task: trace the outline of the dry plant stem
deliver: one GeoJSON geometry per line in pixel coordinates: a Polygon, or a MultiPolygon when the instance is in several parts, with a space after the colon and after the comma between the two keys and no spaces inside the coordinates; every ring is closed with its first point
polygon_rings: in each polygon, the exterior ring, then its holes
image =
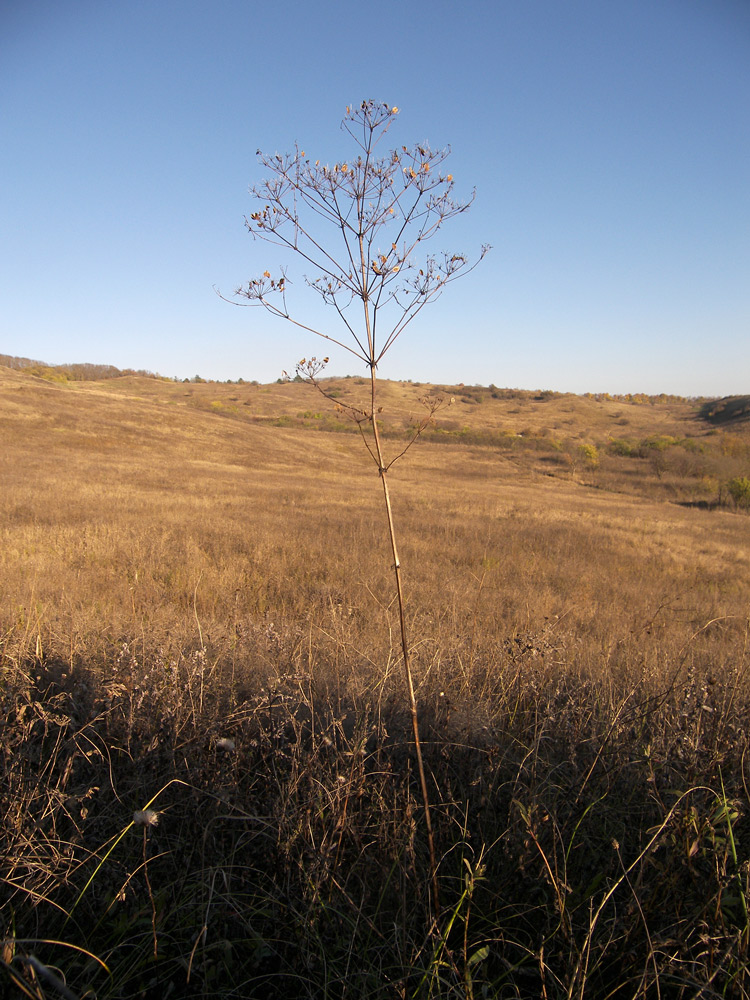
{"type": "Polygon", "coordinates": [[[148,854],[147,850],[148,830],[144,825],[143,834],[143,844],[144,874],[151,906],[152,917],[153,952],[154,959],[158,959],[158,942],[156,926],[156,917],[157,919],[156,905],[152,889],[148,872],[148,854]]]}
{"type": "Polygon", "coordinates": [[[387,478],[387,469],[384,462],[376,416],[376,392],[375,371],[374,366],[371,370],[371,397],[372,403],[371,414],[374,441],[383,491],[389,531],[390,542],[393,556],[395,581],[398,603],[403,662],[411,717],[417,763],[424,808],[425,821],[430,859],[430,874],[435,922],[440,920],[440,908],[436,857],[429,796],[421,747],[417,707],[410,661],[408,640],[406,626],[400,563],[387,478]]]}
{"type": "MultiPolygon", "coordinates": [[[[297,145],[293,154],[258,155],[271,176],[251,190],[258,207],[245,221],[251,236],[292,252],[317,271],[317,276],[305,277],[306,285],[334,309],[345,330],[344,340],[296,320],[287,307],[287,275],[283,266],[277,278],[269,270],[237,289],[237,294],[270,313],[341,347],[368,365],[371,382],[371,412],[344,405],[355,421],[382,480],[394,566],[406,680],[429,847],[434,919],[439,918],[436,857],[405,623],[401,574],[387,480],[388,467],[402,457],[427,423],[418,428],[411,441],[389,464],[384,461],[377,421],[376,368],[389,349],[422,309],[440,296],[449,283],[474,269],[463,253],[423,254],[423,244],[436,235],[445,222],[469,209],[473,196],[463,203],[453,198],[453,175],[441,171],[450,150],[432,150],[427,143],[396,149],[378,158],[377,147],[398,114],[397,106],[366,100],[357,108],[348,107],[341,127],[356,144],[353,159],[329,166],[310,158],[297,145]],[[352,304],[363,310],[364,330],[347,311],[352,304]],[[372,422],[372,446],[365,429],[368,421],[372,422]]],[[[312,382],[329,359],[300,361],[296,371],[312,382]]],[[[428,405],[431,417],[438,404],[428,405]]],[[[490,249],[483,246],[479,259],[490,249]]]]}

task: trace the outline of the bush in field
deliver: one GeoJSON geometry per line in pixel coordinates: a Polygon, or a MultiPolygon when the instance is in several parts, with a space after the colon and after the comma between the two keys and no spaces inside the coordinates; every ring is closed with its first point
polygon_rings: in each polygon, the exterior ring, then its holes
{"type": "Polygon", "coordinates": [[[729,433],[723,433],[720,438],[719,445],[720,451],[724,456],[736,458],[743,458],[750,454],[750,445],[746,438],[737,434],[729,433]]]}
{"type": "Polygon", "coordinates": [[[661,453],[678,444],[678,439],[668,435],[653,435],[641,441],[640,449],[641,455],[644,457],[654,452],[661,453]]]}
{"type": "Polygon", "coordinates": [[[667,460],[666,453],[669,449],[678,444],[677,438],[666,435],[652,435],[641,442],[639,453],[640,457],[649,459],[658,479],[661,479],[663,474],[666,470],[668,465],[667,460]]]}
{"type": "Polygon", "coordinates": [[[597,448],[594,444],[588,443],[578,446],[578,455],[583,465],[588,469],[593,470],[599,468],[599,453],[597,448]]]}
{"type": "Polygon", "coordinates": [[[727,485],[727,489],[734,502],[738,507],[745,508],[750,508],[750,478],[738,476],[731,479],[727,485]]]}
{"type": "Polygon", "coordinates": [[[608,445],[608,449],[611,454],[626,457],[632,457],[638,454],[638,449],[624,439],[611,439],[608,445]]]}

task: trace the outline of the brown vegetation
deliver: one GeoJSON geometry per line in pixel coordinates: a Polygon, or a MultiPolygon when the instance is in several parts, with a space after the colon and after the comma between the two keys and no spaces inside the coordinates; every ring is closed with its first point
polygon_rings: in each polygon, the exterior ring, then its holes
{"type": "MultiPolygon", "coordinates": [[[[748,518],[728,497],[724,483],[750,474],[750,426],[741,420],[716,430],[688,400],[629,401],[463,387],[438,387],[454,398],[404,464],[393,467],[415,670],[434,805],[445,923],[436,939],[427,922],[426,860],[379,499],[360,442],[308,385],[188,384],[136,377],[56,383],[25,370],[0,369],[2,463],[0,576],[3,946],[0,977],[28,996],[56,996],[55,975],[79,997],[89,988],[99,996],[557,997],[748,996],[748,609],[750,605],[748,518]]],[[[422,414],[418,400],[435,387],[383,383],[384,433],[402,437],[422,414]]],[[[326,383],[349,401],[367,389],[355,377],[326,383]]]]}

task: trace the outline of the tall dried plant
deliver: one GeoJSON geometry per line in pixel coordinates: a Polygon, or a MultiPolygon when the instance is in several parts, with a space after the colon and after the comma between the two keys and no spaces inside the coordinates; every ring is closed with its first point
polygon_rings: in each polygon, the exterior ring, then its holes
{"type": "MultiPolygon", "coordinates": [[[[462,253],[429,253],[424,248],[447,221],[466,211],[475,199],[455,200],[453,176],[442,169],[451,149],[433,149],[426,143],[400,147],[381,155],[378,149],[398,114],[398,107],[367,100],[356,108],[348,107],[341,127],[355,143],[353,159],[331,165],[310,159],[298,145],[287,155],[257,153],[269,176],[250,190],[258,206],[244,221],[252,237],[292,251],[314,271],[303,280],[335,312],[344,332],[336,336],[298,320],[287,305],[287,288],[291,283],[284,266],[275,274],[269,269],[236,290],[236,295],[259,307],[344,349],[366,364],[370,379],[369,404],[365,410],[339,402],[357,424],[381,479],[394,570],[403,662],[428,841],[434,916],[439,917],[437,866],[429,796],[423,760],[405,614],[402,575],[388,481],[388,470],[402,457],[431,418],[440,400],[426,400],[427,416],[405,448],[389,460],[385,456],[377,418],[379,411],[376,372],[386,353],[427,304],[435,301],[449,284],[472,269],[490,248],[485,245],[473,263],[462,253]]],[[[328,360],[312,358],[299,362],[296,373],[327,394],[318,377],[328,360]]]]}

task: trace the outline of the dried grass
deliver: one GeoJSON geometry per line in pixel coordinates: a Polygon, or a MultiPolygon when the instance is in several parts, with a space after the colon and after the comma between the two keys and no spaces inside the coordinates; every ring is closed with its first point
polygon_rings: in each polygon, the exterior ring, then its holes
{"type": "MultiPolygon", "coordinates": [[[[9,990],[32,997],[60,995],[54,977],[76,996],[399,997],[746,997],[748,993],[748,627],[750,551],[745,514],[664,503],[658,476],[616,493],[569,471],[554,478],[537,472],[536,453],[427,441],[393,471],[418,692],[435,815],[445,921],[437,938],[428,922],[427,853],[404,699],[379,502],[355,437],[271,425],[308,387],[189,386],[134,379],[64,386],[4,371],[0,409],[3,436],[0,555],[3,949],[0,971],[9,990]],[[269,407],[266,421],[223,415],[193,403],[229,392],[269,407]],[[158,825],[132,825],[147,808],[159,814],[158,825]]],[[[600,403],[567,398],[520,403],[529,426],[553,405],[570,406],[571,434],[592,437],[586,416],[600,403]]],[[[645,422],[637,433],[685,433],[677,402],[663,425],[645,422]]],[[[412,389],[385,387],[408,415],[412,389]]]]}

